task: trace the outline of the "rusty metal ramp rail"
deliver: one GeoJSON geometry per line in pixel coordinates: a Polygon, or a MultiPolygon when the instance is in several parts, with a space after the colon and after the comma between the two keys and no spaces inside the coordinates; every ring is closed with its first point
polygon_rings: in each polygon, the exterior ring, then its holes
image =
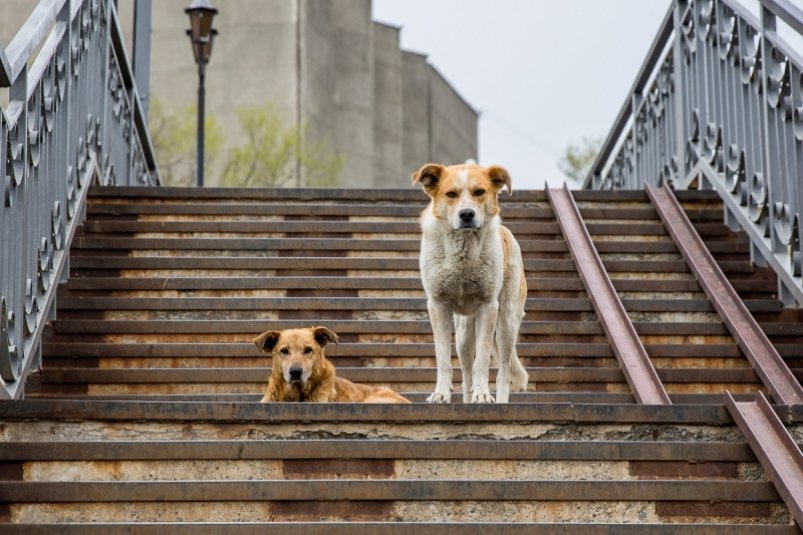
{"type": "MultiPolygon", "coordinates": [[[[57,319],[46,327],[41,371],[30,378],[23,401],[0,406],[0,533],[145,533],[340,533],[529,533],[776,534],[799,533],[795,518],[722,401],[728,391],[739,404],[766,388],[696,279],[644,192],[574,192],[576,211],[622,308],[671,403],[641,404],[619,363],[599,312],[586,288],[547,192],[518,192],[502,201],[502,218],[521,243],[529,292],[517,351],[531,376],[529,391],[513,394],[509,405],[424,404],[435,377],[431,332],[418,271],[419,215],[427,200],[420,191],[92,188],[87,205],[87,219],[70,251],[70,279],[59,287],[57,319]],[[389,385],[414,401],[411,405],[258,404],[272,363],[250,341],[259,331],[324,323],[340,335],[341,343],[326,349],[341,374],[358,382],[389,385]]],[[[750,265],[746,240],[723,225],[721,202],[708,194],[689,193],[679,197],[689,218],[746,306],[794,374],[800,376],[803,335],[798,315],[777,305],[771,271],[750,265]]],[[[781,412],[792,436],[801,437],[802,406],[790,406],[781,412]]]]}

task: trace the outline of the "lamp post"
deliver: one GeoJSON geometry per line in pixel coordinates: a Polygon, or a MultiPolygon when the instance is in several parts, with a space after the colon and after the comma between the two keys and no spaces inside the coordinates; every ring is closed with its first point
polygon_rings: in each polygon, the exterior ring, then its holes
{"type": "Polygon", "coordinates": [[[205,71],[211,55],[214,39],[218,32],[212,28],[212,21],[218,10],[212,6],[209,0],[193,0],[190,6],[184,9],[190,19],[190,28],[186,32],[190,38],[195,61],[198,67],[199,83],[198,92],[197,143],[197,154],[196,185],[201,188],[204,184],[204,133],[205,111],[205,71]]]}

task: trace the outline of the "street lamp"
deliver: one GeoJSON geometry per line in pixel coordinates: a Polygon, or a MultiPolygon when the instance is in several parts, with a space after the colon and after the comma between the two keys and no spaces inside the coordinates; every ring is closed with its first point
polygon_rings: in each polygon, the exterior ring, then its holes
{"type": "Polygon", "coordinates": [[[190,28],[186,32],[190,38],[195,61],[198,66],[199,82],[198,93],[197,144],[197,157],[196,182],[198,187],[202,187],[204,183],[203,169],[204,165],[204,132],[205,110],[205,71],[211,55],[214,39],[218,32],[212,28],[212,21],[218,10],[212,6],[209,0],[193,0],[190,6],[184,9],[190,19],[190,28]]]}

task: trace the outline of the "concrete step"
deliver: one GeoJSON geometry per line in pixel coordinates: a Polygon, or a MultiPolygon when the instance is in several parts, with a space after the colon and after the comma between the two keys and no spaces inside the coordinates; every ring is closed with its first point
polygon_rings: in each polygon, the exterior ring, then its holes
{"type": "Polygon", "coordinates": [[[228,403],[224,404],[55,401],[25,401],[1,407],[2,433],[0,500],[7,503],[3,521],[23,524],[161,522],[300,522],[341,521],[388,522],[392,530],[407,522],[523,522],[551,534],[562,523],[589,523],[588,529],[645,523],[657,529],[677,522],[702,534],[703,524],[732,524],[737,533],[747,524],[779,528],[790,527],[788,512],[720,404],[661,407],[630,405],[537,404],[498,406],[386,406],[228,403]]]}
{"type": "Polygon", "coordinates": [[[223,531],[237,535],[262,534],[269,531],[278,535],[296,535],[317,534],[350,535],[381,534],[386,535],[454,535],[477,534],[488,535],[527,534],[550,535],[607,535],[611,533],[623,534],[654,535],[795,535],[800,533],[796,526],[756,524],[723,524],[719,525],[678,523],[672,524],[641,523],[635,524],[588,524],[509,522],[479,522],[475,523],[449,522],[324,522],[312,520],[303,522],[245,522],[238,524],[206,522],[174,524],[137,522],[133,523],[50,524],[6,526],[8,534],[49,534],[55,531],[66,534],[111,535],[135,533],[161,535],[167,533],[177,535],[217,535],[223,531]]]}

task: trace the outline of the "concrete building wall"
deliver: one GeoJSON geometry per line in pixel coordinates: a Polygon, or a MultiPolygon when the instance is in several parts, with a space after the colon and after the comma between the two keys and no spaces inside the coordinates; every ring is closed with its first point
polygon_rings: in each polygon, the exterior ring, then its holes
{"type": "Polygon", "coordinates": [[[477,124],[476,113],[471,107],[454,89],[432,65],[428,65],[430,138],[431,156],[434,161],[449,163],[458,163],[470,158],[477,159],[477,124]]]}
{"type": "Polygon", "coordinates": [[[402,53],[399,47],[399,29],[391,26],[375,23],[373,27],[374,31],[374,96],[373,139],[374,143],[373,174],[376,180],[380,178],[389,183],[403,183],[407,176],[403,163],[403,122],[404,114],[402,88],[403,75],[402,62],[402,53]]]}
{"type": "Polygon", "coordinates": [[[303,118],[307,121],[311,138],[316,141],[329,136],[333,150],[345,156],[340,185],[346,187],[373,187],[373,82],[374,64],[373,29],[370,0],[306,0],[302,5],[302,40],[305,44],[302,49],[302,100],[303,118]],[[317,71],[325,71],[326,85],[321,85],[317,71]],[[327,48],[322,54],[321,47],[327,48]]]}
{"type": "Polygon", "coordinates": [[[476,159],[478,150],[477,139],[477,113],[451,86],[439,72],[428,63],[425,56],[411,52],[402,52],[403,60],[403,163],[407,177],[424,163],[431,162],[448,164],[461,163],[468,159],[476,159]]]}
{"type": "Polygon", "coordinates": [[[434,161],[430,144],[429,75],[429,66],[424,55],[411,52],[402,51],[402,62],[403,136],[403,164],[408,176],[425,163],[434,161]]]}
{"type": "MultiPolygon", "coordinates": [[[[246,108],[273,103],[288,126],[306,124],[309,143],[322,142],[345,158],[340,187],[409,187],[409,174],[427,161],[458,163],[477,155],[477,113],[453,90],[445,79],[427,63],[426,56],[399,50],[399,29],[371,21],[371,0],[219,0],[213,2],[219,10],[214,25],[220,31],[207,72],[206,108],[208,116],[214,116],[224,135],[225,146],[207,178],[208,185],[215,185],[226,150],[243,142],[237,111],[246,108]]],[[[185,31],[189,24],[184,9],[191,0],[153,0],[152,27],[151,96],[172,112],[197,103],[197,71],[185,31]]],[[[39,0],[0,1],[0,42],[6,45],[39,0]]],[[[134,0],[118,0],[121,25],[131,40],[134,0]]],[[[304,185],[304,177],[297,177],[291,185],[304,185]]],[[[193,158],[186,171],[192,177],[193,158]]]]}

